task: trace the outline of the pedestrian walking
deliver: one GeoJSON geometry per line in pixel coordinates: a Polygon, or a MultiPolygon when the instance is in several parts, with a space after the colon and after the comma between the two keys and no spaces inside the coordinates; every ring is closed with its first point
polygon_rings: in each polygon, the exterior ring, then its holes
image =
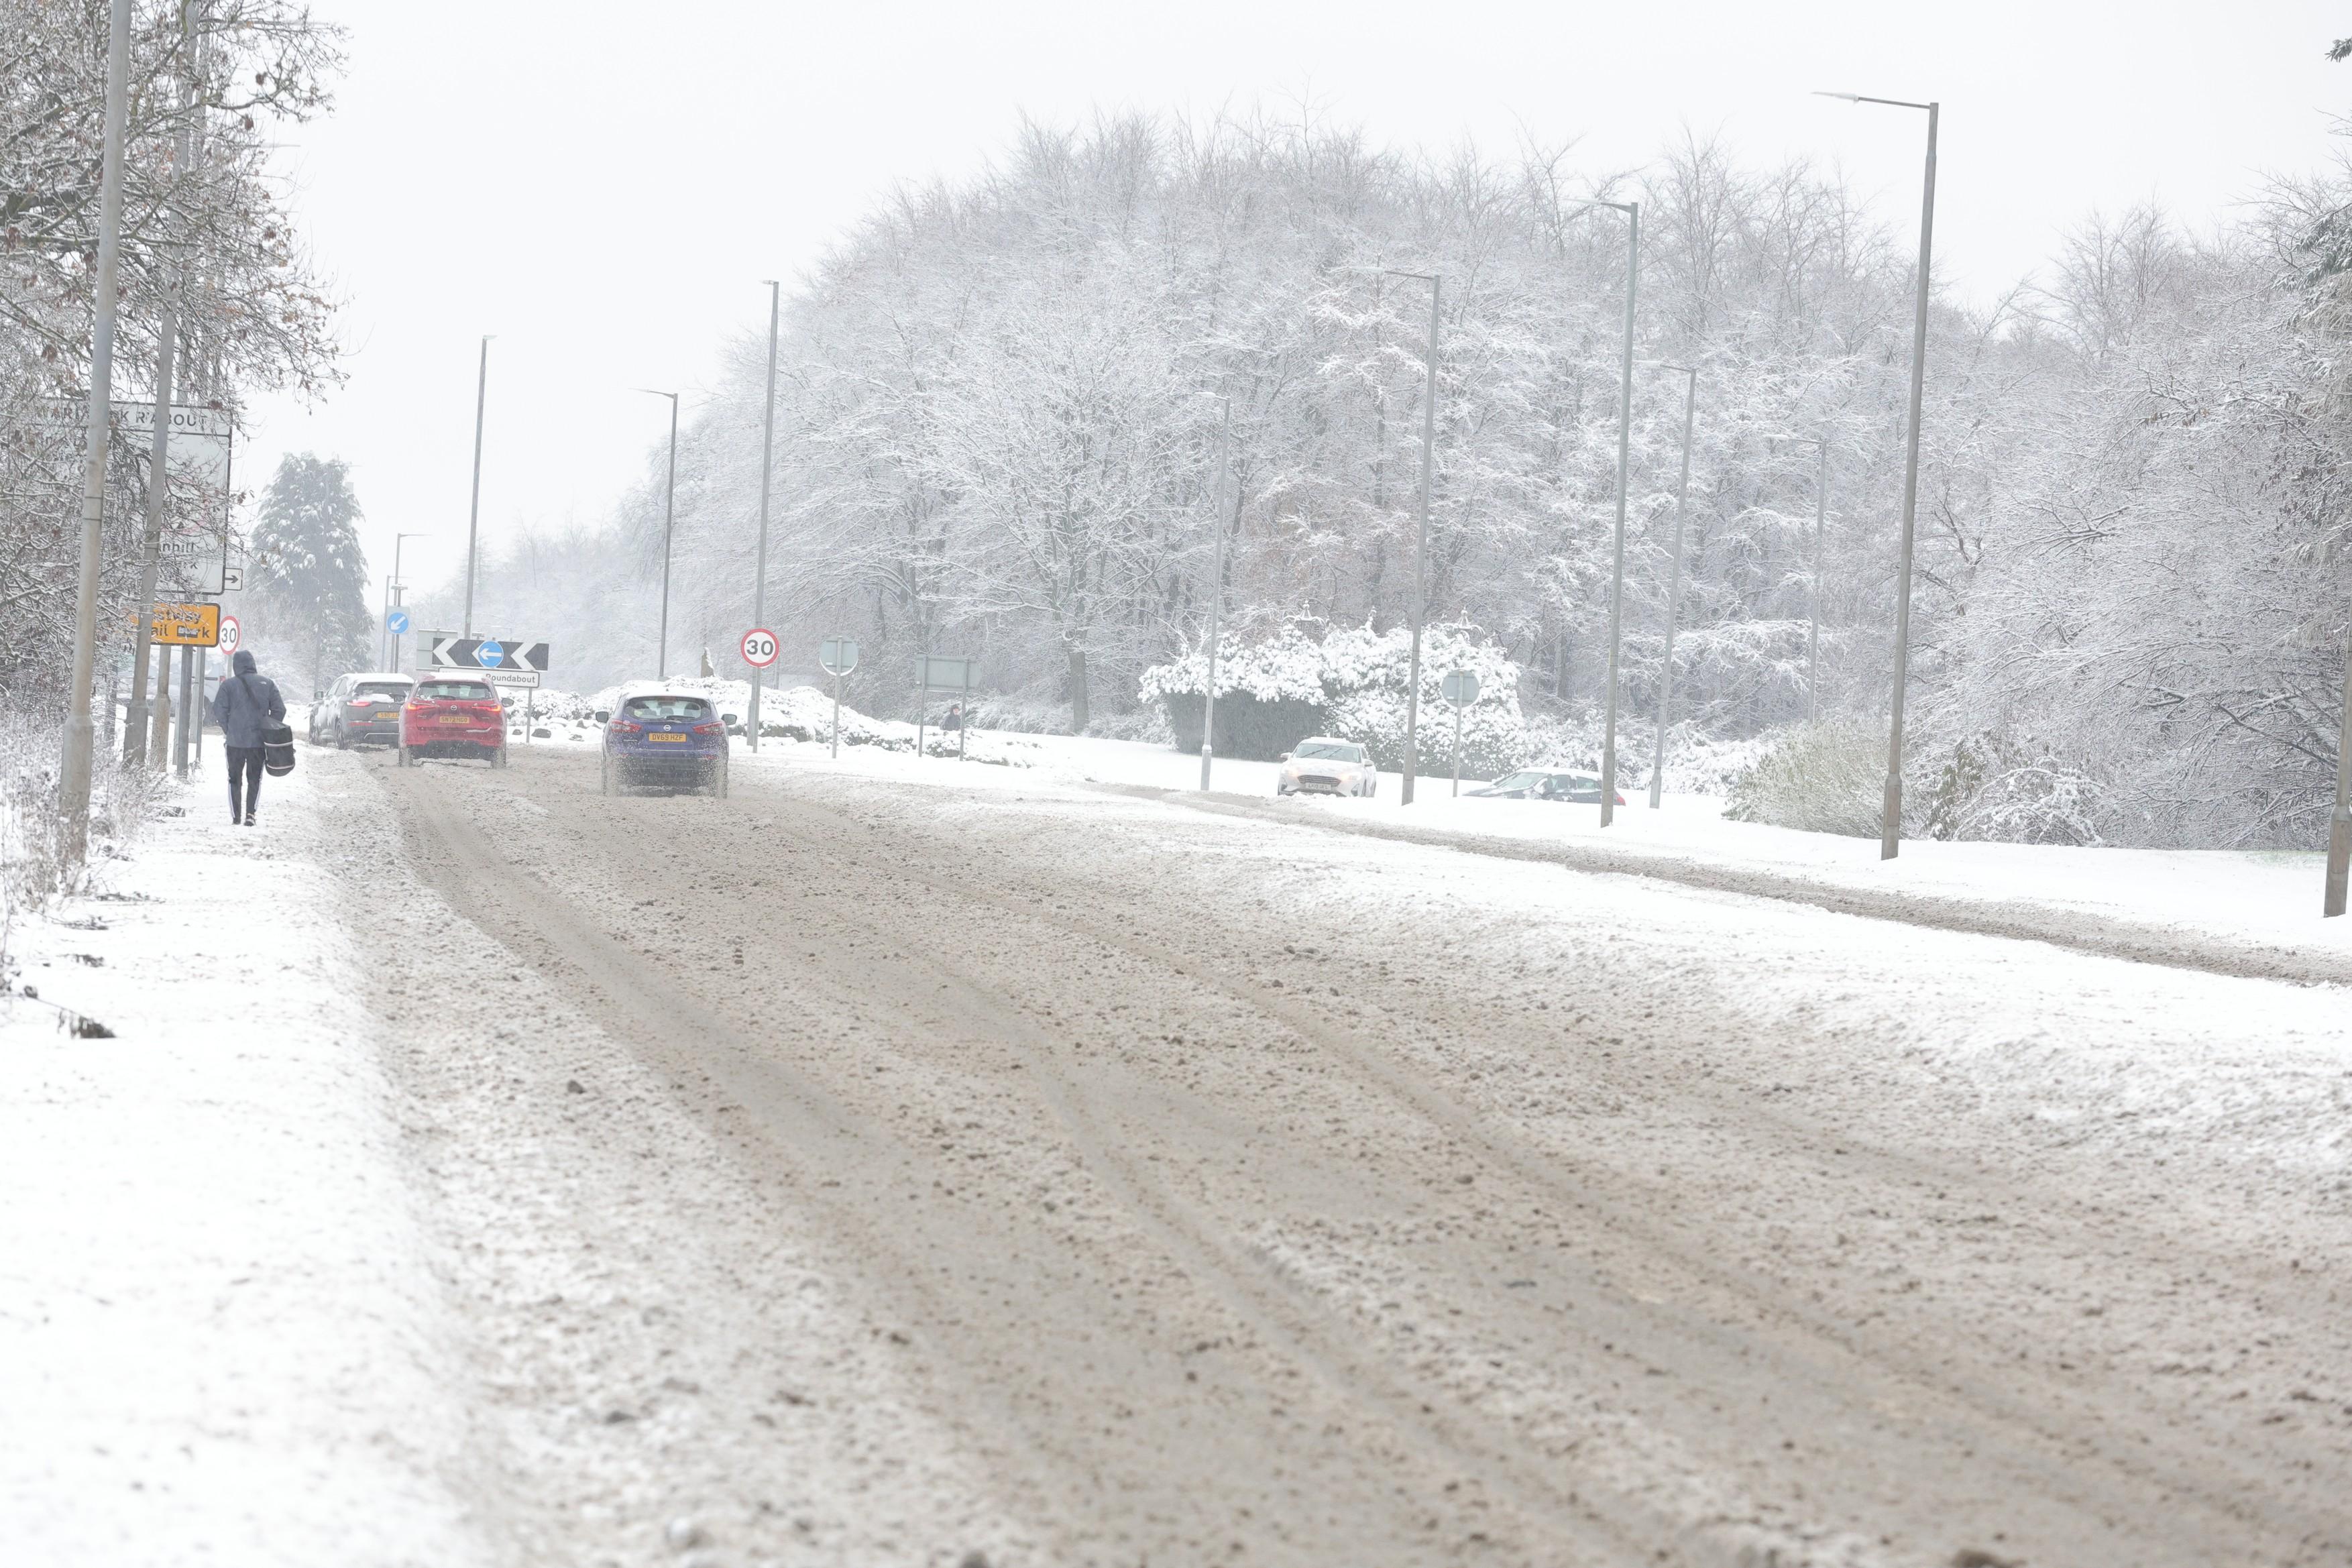
{"type": "Polygon", "coordinates": [[[253,653],[241,648],[233,656],[231,678],[221,681],[212,705],[213,715],[223,732],[227,765],[232,825],[256,826],[258,795],[263,774],[266,731],[283,723],[287,710],[274,681],[258,674],[253,653]]]}
{"type": "Polygon", "coordinates": [[[965,722],[963,710],[960,703],[951,703],[943,721],[942,729],[947,731],[961,731],[964,727],[965,722]]]}

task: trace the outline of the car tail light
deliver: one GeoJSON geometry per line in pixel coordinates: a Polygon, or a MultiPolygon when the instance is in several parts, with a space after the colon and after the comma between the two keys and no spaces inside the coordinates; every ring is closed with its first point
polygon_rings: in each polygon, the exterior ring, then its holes
{"type": "Polygon", "coordinates": [[[623,733],[635,734],[643,732],[643,725],[624,720],[614,720],[610,722],[609,728],[614,731],[623,733]]]}
{"type": "Polygon", "coordinates": [[[724,728],[723,723],[714,722],[698,723],[692,727],[693,732],[699,735],[709,735],[723,733],[724,728]]]}
{"type": "Polygon", "coordinates": [[[373,699],[360,699],[347,701],[347,707],[353,711],[360,711],[373,705],[373,699]]]}

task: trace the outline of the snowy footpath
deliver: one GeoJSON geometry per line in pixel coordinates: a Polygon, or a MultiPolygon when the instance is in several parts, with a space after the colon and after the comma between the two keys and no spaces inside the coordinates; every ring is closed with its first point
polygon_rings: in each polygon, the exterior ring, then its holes
{"type": "Polygon", "coordinates": [[[317,858],[322,831],[308,772],[268,783],[260,828],[229,826],[215,747],[205,774],[80,898],[9,931],[10,990],[0,1014],[0,1558],[23,1563],[464,1564],[480,1560],[448,1486],[465,1431],[422,1227],[400,1171],[394,1102],[367,1048],[362,986],[317,858]],[[79,1037],[60,1027],[61,1007],[102,1023],[112,1037],[79,1037]]]}

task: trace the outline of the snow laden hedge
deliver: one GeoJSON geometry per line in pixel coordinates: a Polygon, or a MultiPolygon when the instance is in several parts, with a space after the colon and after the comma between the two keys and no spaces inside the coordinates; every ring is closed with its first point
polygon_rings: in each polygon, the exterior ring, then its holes
{"type": "MultiPolygon", "coordinates": [[[[1375,633],[1369,626],[1332,628],[1317,637],[1294,623],[1272,639],[1252,645],[1222,639],[1218,660],[1217,746],[1221,754],[1271,760],[1309,734],[1320,733],[1363,742],[1383,768],[1399,768],[1403,762],[1411,650],[1407,628],[1375,633]]],[[[1494,777],[1528,761],[1539,742],[1531,733],[1518,702],[1519,667],[1499,648],[1477,640],[1473,626],[1424,627],[1421,673],[1420,767],[1429,773],[1450,771],[1454,764],[1454,713],[1441,697],[1442,679],[1453,669],[1469,670],[1480,682],[1480,697],[1462,713],[1462,771],[1466,776],[1494,777]]],[[[1206,677],[1204,655],[1198,649],[1143,673],[1139,696],[1164,706],[1178,751],[1197,751],[1201,741],[1206,677]]]]}
{"type": "Polygon", "coordinates": [[[1851,721],[1836,720],[1785,730],[1748,768],[1731,779],[1723,814],[1727,819],[1862,837],[1876,837],[1881,826],[1886,739],[1878,729],[1851,721]]]}

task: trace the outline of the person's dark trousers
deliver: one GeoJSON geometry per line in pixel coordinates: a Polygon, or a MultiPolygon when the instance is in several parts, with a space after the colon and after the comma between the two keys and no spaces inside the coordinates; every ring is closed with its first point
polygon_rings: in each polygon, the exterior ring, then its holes
{"type": "Polygon", "coordinates": [[[254,821],[264,769],[264,748],[226,747],[233,823],[254,821]]]}

